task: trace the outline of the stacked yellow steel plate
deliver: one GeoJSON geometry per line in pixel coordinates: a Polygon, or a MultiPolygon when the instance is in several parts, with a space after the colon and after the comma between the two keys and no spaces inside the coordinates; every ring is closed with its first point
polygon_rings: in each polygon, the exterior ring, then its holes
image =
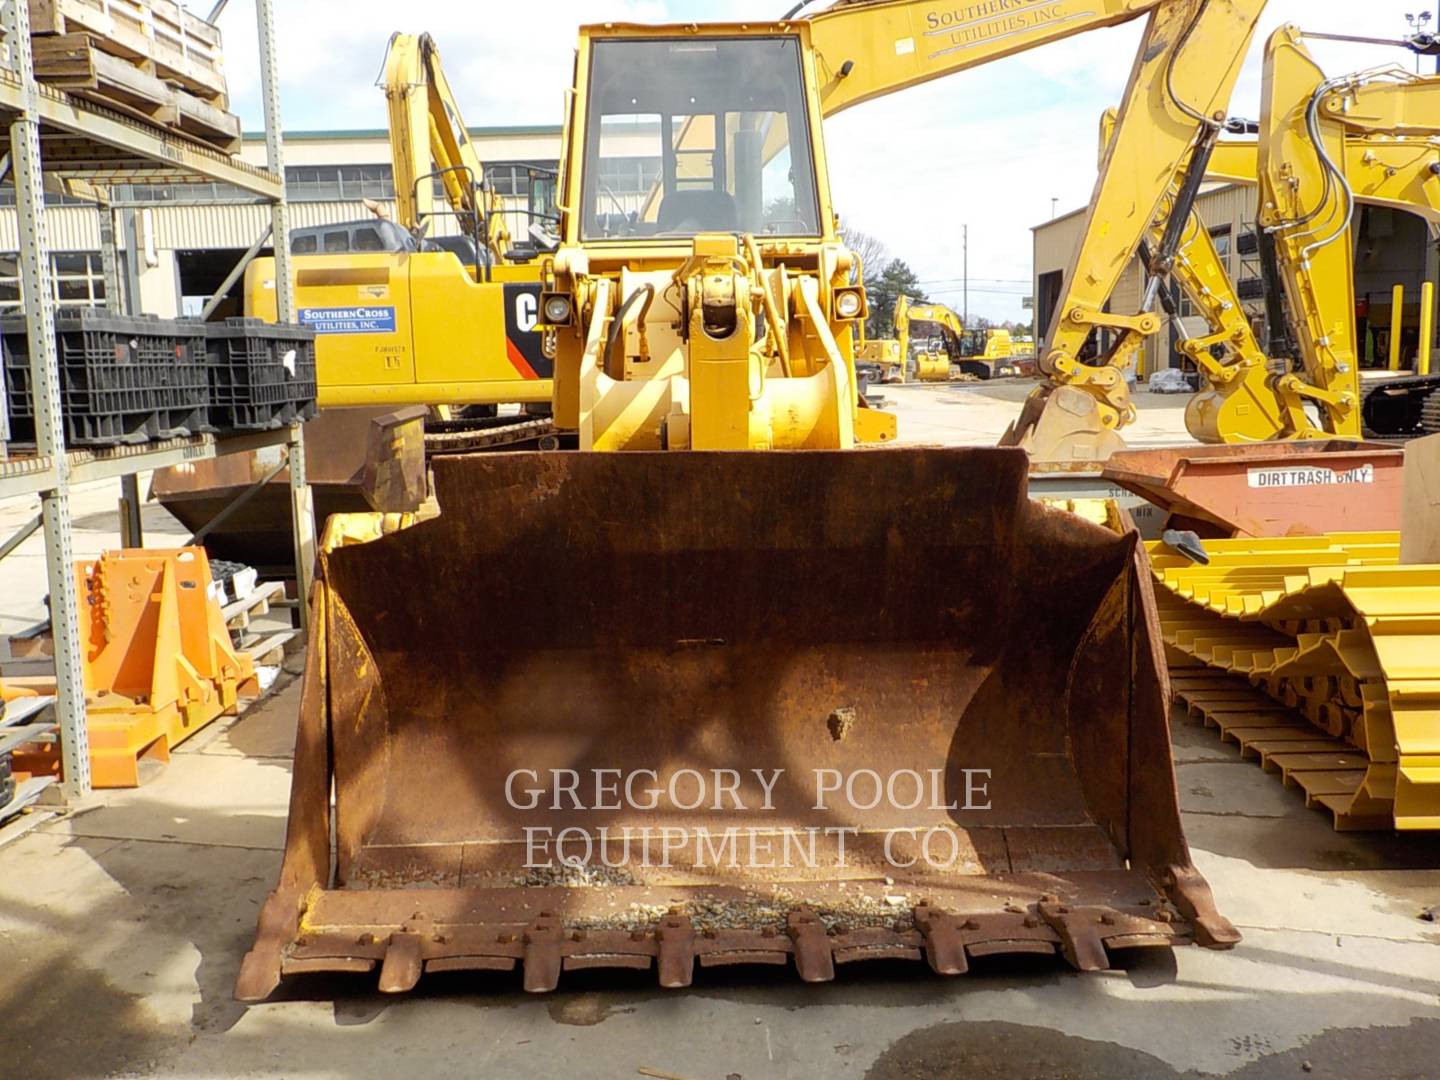
{"type": "Polygon", "coordinates": [[[1336,829],[1440,829],[1440,566],[1400,566],[1398,532],[1206,541],[1210,565],[1197,565],[1158,542],[1149,545],[1175,696],[1196,714],[1307,795],[1307,803],[1333,812],[1336,829]]]}

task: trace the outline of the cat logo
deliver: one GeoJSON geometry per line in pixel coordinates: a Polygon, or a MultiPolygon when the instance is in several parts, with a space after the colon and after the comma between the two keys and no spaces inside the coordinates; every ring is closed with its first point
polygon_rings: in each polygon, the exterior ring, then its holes
{"type": "Polygon", "coordinates": [[[540,287],[538,283],[508,283],[503,286],[506,324],[506,343],[507,359],[525,379],[547,379],[553,376],[553,362],[542,354],[541,335],[537,329],[540,287]]]}

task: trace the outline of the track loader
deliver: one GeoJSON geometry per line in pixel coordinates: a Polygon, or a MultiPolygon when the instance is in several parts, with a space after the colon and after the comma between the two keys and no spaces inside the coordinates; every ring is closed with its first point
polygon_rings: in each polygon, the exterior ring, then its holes
{"type": "MultiPolygon", "coordinates": [[[[341,544],[347,521],[333,518],[315,589],[284,862],[236,984],[239,999],[263,1000],[287,974],[376,971],[383,992],[407,991],[430,971],[518,971],[527,991],[551,991],[567,971],[608,966],[653,971],[663,987],[689,986],[698,965],[790,966],[805,982],[829,981],[841,963],[902,958],[953,976],[995,954],[1059,955],[1080,971],[1108,967],[1113,952],[1189,943],[1223,949],[1238,940],[1193,864],[1181,829],[1168,733],[1168,696],[1152,590],[1137,537],[1031,501],[1021,449],[850,449],[892,436],[891,420],[861,403],[854,378],[854,331],[867,306],[836,228],[820,128],[826,112],[1086,29],[1150,14],[1110,175],[1132,205],[1141,173],[1159,196],[1195,141],[1195,123],[1156,87],[1163,80],[1210,112],[1221,107],[1263,3],[1106,0],[986,5],[960,20],[954,7],[893,0],[777,23],[585,26],[580,31],[562,180],[561,246],[544,265],[541,320],[555,372],[555,421],[577,432],[582,452],[459,456],[434,462],[438,517],[364,543],[341,544]],[[605,189],[606,161],[641,152],[662,158],[656,192],[627,203],[605,189]],[[1167,59],[1187,40],[1205,43],[1204,58],[1167,59]]],[[[1110,254],[1127,256],[1149,219],[1134,210],[1111,219],[1110,254]]]]}

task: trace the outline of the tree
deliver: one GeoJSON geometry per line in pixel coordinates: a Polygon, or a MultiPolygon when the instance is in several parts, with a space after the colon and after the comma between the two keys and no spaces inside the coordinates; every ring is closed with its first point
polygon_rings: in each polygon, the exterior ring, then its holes
{"type": "Polygon", "coordinates": [[[842,221],[839,231],[841,237],[849,248],[859,257],[866,279],[879,272],[891,259],[884,243],[877,238],[842,221]]]}
{"type": "Polygon", "coordinates": [[[925,302],[927,298],[914,271],[902,259],[892,259],[877,271],[873,269],[866,275],[865,285],[868,297],[870,315],[867,324],[867,336],[874,339],[891,338],[895,336],[894,316],[899,296],[906,295],[913,302],[925,302]]]}

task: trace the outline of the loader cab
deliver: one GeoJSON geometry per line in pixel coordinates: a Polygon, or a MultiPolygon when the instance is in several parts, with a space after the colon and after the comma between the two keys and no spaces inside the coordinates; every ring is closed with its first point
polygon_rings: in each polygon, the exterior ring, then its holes
{"type": "Polygon", "coordinates": [[[828,205],[817,178],[815,141],[819,122],[808,93],[807,61],[798,35],[749,31],[737,26],[681,36],[670,30],[612,36],[596,27],[582,30],[576,114],[567,161],[567,206],[576,207],[564,226],[566,243],[587,243],[687,240],[701,233],[749,233],[757,236],[829,238],[828,205]]]}

